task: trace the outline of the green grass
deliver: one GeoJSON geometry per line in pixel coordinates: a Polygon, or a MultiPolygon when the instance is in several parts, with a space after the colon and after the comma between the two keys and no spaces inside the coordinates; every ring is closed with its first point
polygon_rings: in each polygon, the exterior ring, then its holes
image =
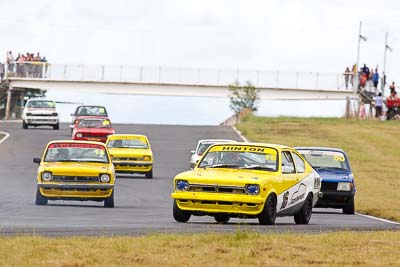
{"type": "Polygon", "coordinates": [[[218,266],[308,266],[312,265],[335,266],[355,265],[360,266],[397,266],[400,261],[400,255],[398,249],[400,245],[400,232],[383,232],[339,232],[319,234],[296,234],[292,233],[276,234],[261,234],[250,232],[241,232],[229,234],[181,234],[155,235],[136,237],[83,237],[61,238],[27,237],[0,237],[0,266],[56,266],[67,267],[108,266],[218,266]]]}
{"type": "Polygon", "coordinates": [[[400,221],[400,121],[349,120],[336,118],[294,118],[284,117],[276,118],[256,117],[252,116],[236,127],[251,141],[281,144],[292,146],[323,146],[343,148],[348,154],[355,177],[357,189],[356,198],[356,211],[396,221],[400,221]]]}

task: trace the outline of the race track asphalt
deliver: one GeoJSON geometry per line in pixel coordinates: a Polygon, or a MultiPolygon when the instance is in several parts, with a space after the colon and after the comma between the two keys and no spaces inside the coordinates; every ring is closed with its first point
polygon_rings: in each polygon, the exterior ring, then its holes
{"type": "Polygon", "coordinates": [[[46,206],[35,206],[35,201],[37,165],[32,163],[33,157],[40,157],[48,141],[59,139],[70,139],[70,130],[66,124],[61,125],[61,130],[52,130],[48,128],[36,128],[23,130],[19,122],[0,122],[0,131],[8,132],[11,136],[0,145],[0,235],[29,234],[41,234],[50,236],[77,235],[132,235],[148,233],[190,232],[233,232],[241,229],[263,232],[314,232],[344,230],[365,230],[400,229],[398,225],[358,215],[343,215],[340,210],[328,209],[315,209],[309,225],[295,225],[292,217],[278,218],[275,226],[260,226],[255,219],[242,220],[233,219],[227,224],[215,224],[213,217],[192,217],[188,224],[175,222],[172,216],[172,201],[170,197],[173,176],[188,169],[190,154],[198,139],[211,138],[227,138],[241,140],[231,127],[207,126],[140,125],[119,124],[114,126],[117,133],[136,133],[148,135],[151,143],[155,159],[154,179],[147,179],[139,175],[131,177],[117,177],[115,193],[115,208],[109,209],[103,208],[103,203],[92,202],[52,201],[46,206]]]}

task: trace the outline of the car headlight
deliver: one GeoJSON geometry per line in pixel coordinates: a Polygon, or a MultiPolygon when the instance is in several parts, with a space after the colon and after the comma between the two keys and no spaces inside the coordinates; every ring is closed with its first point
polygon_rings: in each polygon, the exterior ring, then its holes
{"type": "Polygon", "coordinates": [[[337,191],[350,191],[351,189],[351,183],[349,182],[339,182],[337,187],[337,191]]]}
{"type": "Polygon", "coordinates": [[[246,186],[246,190],[248,194],[253,195],[258,195],[260,192],[260,186],[256,184],[249,184],[247,185],[246,186]]]}
{"type": "Polygon", "coordinates": [[[143,159],[145,161],[151,161],[151,157],[149,156],[144,156],[143,159]]]}
{"type": "Polygon", "coordinates": [[[41,176],[43,181],[51,181],[52,179],[52,173],[50,172],[43,172],[41,176]]]}
{"type": "Polygon", "coordinates": [[[189,186],[189,185],[188,181],[184,180],[176,180],[176,183],[175,184],[176,190],[183,191],[187,191],[189,186]]]}
{"type": "Polygon", "coordinates": [[[76,136],[76,137],[81,138],[83,135],[81,133],[77,133],[76,136]]]}
{"type": "Polygon", "coordinates": [[[110,180],[110,176],[107,174],[101,174],[100,177],[100,181],[103,183],[108,183],[110,180]]]}

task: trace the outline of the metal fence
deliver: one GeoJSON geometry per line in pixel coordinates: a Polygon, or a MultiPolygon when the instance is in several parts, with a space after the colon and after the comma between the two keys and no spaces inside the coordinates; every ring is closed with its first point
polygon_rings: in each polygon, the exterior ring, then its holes
{"type": "MultiPolygon", "coordinates": [[[[257,87],[277,88],[314,89],[318,90],[329,89],[346,89],[344,75],[337,73],[307,72],[269,71],[259,70],[227,69],[197,68],[140,66],[92,65],[54,64],[50,64],[42,62],[31,62],[27,63],[15,63],[4,66],[5,77],[14,78],[33,78],[51,80],[84,81],[130,82],[135,83],[181,84],[188,85],[226,86],[237,81],[242,84],[248,81],[257,87]]],[[[352,90],[351,83],[347,87],[352,90]]]]}

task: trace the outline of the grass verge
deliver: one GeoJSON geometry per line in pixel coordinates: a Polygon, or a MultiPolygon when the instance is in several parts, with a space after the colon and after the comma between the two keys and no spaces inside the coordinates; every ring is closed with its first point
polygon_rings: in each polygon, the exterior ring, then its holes
{"type": "Polygon", "coordinates": [[[97,266],[240,266],[301,266],[318,265],[333,266],[356,265],[363,266],[367,265],[394,266],[400,262],[400,256],[398,252],[400,245],[400,232],[381,232],[339,232],[319,234],[296,234],[292,233],[278,234],[261,234],[250,232],[239,232],[231,234],[158,235],[135,237],[84,237],[62,238],[27,237],[0,237],[0,266],[60,266],[64,267],[97,266]]]}
{"type": "Polygon", "coordinates": [[[284,144],[290,146],[323,146],[343,148],[348,154],[355,177],[357,189],[356,198],[356,210],[362,213],[397,221],[400,221],[400,199],[399,195],[400,187],[400,125],[398,121],[366,121],[329,118],[283,118],[249,117],[246,121],[238,125],[238,129],[251,141],[284,144]]]}

